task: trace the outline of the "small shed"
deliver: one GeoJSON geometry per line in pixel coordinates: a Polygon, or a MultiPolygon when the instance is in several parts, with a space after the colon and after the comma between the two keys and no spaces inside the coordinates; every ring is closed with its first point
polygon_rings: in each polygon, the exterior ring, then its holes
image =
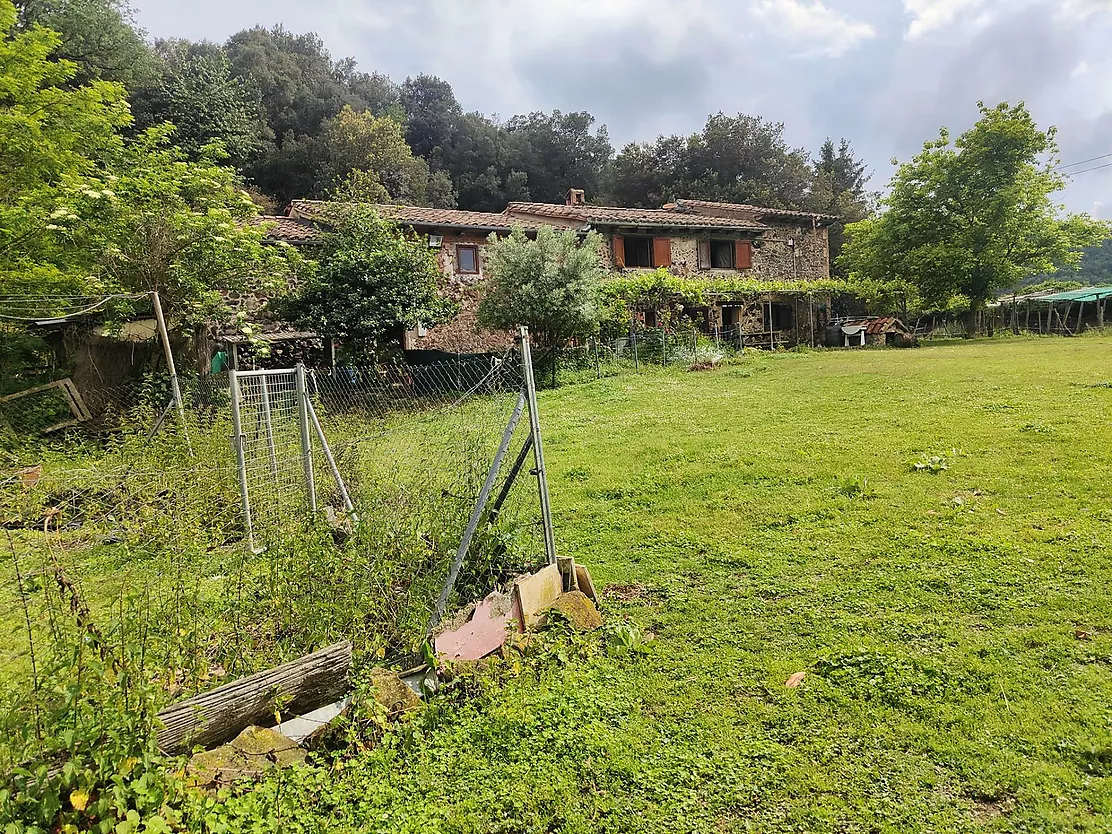
{"type": "Polygon", "coordinates": [[[824,331],[823,344],[829,347],[862,347],[866,345],[884,345],[896,347],[909,347],[915,344],[914,336],[899,318],[892,317],[859,317],[835,319],[828,323],[824,331]]]}

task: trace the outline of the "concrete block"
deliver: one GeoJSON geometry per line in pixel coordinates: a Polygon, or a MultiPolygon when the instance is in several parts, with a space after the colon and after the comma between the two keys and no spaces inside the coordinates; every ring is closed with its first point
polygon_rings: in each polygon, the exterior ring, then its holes
{"type": "Polygon", "coordinates": [[[564,591],[563,578],[557,565],[552,564],[531,575],[515,581],[514,596],[522,622],[526,630],[534,628],[543,612],[552,606],[564,591]]]}
{"type": "Polygon", "coordinates": [[[588,570],[584,565],[576,564],[576,576],[578,588],[583,593],[593,602],[598,602],[594,586],[588,570]]]}

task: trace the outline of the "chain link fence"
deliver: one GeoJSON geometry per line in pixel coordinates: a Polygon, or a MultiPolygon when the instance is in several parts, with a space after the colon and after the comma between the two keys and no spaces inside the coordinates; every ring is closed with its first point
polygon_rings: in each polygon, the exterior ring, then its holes
{"type": "Polygon", "coordinates": [[[469,526],[475,527],[450,596],[454,605],[474,600],[514,574],[539,566],[547,559],[536,480],[524,462],[531,447],[528,421],[520,421],[502,444],[525,384],[520,351],[500,356],[463,359],[428,365],[267,371],[180,379],[184,420],[172,406],[166,370],[103,391],[115,405],[99,418],[44,432],[9,415],[5,427],[17,442],[5,444],[0,459],[0,519],[7,556],[0,564],[0,674],[26,675],[32,644],[49,639],[50,626],[79,600],[89,619],[144,634],[147,661],[169,700],[345,637],[373,658],[407,654],[419,646],[469,526]],[[498,470],[476,525],[476,499],[492,475],[492,463],[502,446],[505,465],[498,470]],[[30,622],[31,644],[16,624],[30,622]]]}

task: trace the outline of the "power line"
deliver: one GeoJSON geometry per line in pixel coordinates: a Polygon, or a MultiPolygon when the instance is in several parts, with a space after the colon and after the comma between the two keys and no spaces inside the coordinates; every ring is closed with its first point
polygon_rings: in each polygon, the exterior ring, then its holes
{"type": "MultiPolygon", "coordinates": [[[[1066,172],[1066,176],[1071,176],[1112,167],[1112,163],[1108,163],[1079,171],[1066,172]]],[[[1108,155],[1112,157],[1112,154],[1108,155]]]]}
{"type": "Polygon", "coordinates": [[[1107,158],[1112,157],[1112,153],[1105,154],[1065,165],[1061,165],[1057,166],[1058,169],[1069,168],[1095,161],[1107,158]]]}

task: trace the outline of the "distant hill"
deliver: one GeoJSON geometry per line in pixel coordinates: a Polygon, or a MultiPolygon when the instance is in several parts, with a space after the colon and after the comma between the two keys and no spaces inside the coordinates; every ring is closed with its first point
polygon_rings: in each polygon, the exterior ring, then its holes
{"type": "Polygon", "coordinates": [[[1083,286],[1112,284],[1112,238],[1099,245],[1087,248],[1084,253],[1079,270],[1063,269],[1051,274],[1032,276],[1019,283],[1016,290],[1047,282],[1076,282],[1083,286]]]}

